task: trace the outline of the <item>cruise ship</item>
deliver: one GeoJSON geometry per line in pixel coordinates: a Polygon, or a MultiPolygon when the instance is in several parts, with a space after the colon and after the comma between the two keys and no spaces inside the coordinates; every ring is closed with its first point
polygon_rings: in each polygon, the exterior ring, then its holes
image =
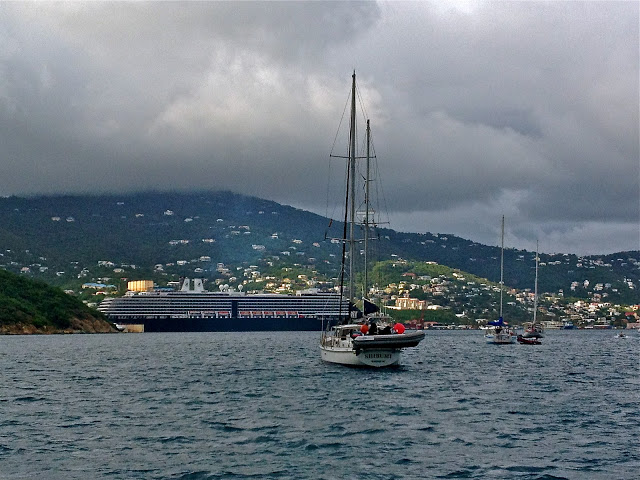
{"type": "Polygon", "coordinates": [[[316,289],[301,291],[295,295],[275,294],[249,294],[239,291],[228,291],[212,292],[205,290],[201,279],[184,279],[179,290],[171,291],[130,291],[122,297],[105,298],[97,308],[112,322],[126,331],[150,332],[237,331],[320,331],[329,324],[336,324],[339,319],[348,317],[350,305],[347,300],[341,300],[340,294],[320,292],[316,289]]]}

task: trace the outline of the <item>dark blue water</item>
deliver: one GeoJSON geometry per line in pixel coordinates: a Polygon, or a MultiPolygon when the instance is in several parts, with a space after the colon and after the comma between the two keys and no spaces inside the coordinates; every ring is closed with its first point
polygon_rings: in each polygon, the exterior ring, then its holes
{"type": "Polygon", "coordinates": [[[481,332],[429,332],[420,347],[404,352],[403,367],[395,370],[359,370],[320,362],[317,333],[252,333],[134,334],[0,337],[0,479],[208,479],[233,478],[331,479],[474,478],[505,479],[637,479],[640,468],[640,338],[616,339],[612,331],[550,331],[541,346],[485,344],[481,332]]]}

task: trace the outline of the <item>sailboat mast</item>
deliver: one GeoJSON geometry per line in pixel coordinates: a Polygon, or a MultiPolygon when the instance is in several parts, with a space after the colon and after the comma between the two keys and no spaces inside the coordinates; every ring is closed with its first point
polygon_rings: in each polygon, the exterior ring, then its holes
{"type": "Polygon", "coordinates": [[[354,266],[355,258],[355,188],[356,166],[356,75],[354,70],[352,77],[351,112],[350,127],[349,168],[350,184],[349,188],[350,202],[349,248],[349,299],[354,300],[354,278],[355,270],[354,266]]]}
{"type": "Polygon", "coordinates": [[[536,242],[536,246],[535,269],[535,276],[534,299],[534,305],[533,322],[534,327],[536,323],[537,312],[538,290],[538,265],[539,261],[538,246],[538,239],[536,242]]]}
{"type": "Polygon", "coordinates": [[[364,230],[364,288],[363,286],[364,297],[367,298],[368,294],[368,247],[369,225],[369,199],[370,191],[369,193],[370,183],[370,120],[367,118],[366,137],[366,168],[365,191],[365,207],[364,230]]]}
{"type": "Polygon", "coordinates": [[[504,283],[503,279],[504,259],[504,216],[503,214],[501,225],[501,250],[500,273],[500,313],[499,317],[502,318],[503,316],[503,287],[504,283]]]}

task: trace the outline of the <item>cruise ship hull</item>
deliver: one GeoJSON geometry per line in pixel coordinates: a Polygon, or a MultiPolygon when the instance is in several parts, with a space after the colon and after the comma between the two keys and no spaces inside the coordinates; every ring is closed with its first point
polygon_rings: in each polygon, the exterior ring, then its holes
{"type": "Polygon", "coordinates": [[[127,331],[150,332],[290,331],[319,331],[349,316],[351,306],[334,293],[321,293],[298,295],[223,293],[183,291],[173,292],[146,292],[105,299],[98,308],[112,322],[122,327],[127,331]]]}
{"type": "Polygon", "coordinates": [[[115,317],[109,317],[109,320],[122,326],[133,325],[140,326],[139,331],[150,332],[236,332],[259,331],[320,331],[327,326],[327,322],[334,325],[335,321],[313,318],[232,318],[220,319],[216,318],[140,319],[133,319],[119,320],[115,317]]]}

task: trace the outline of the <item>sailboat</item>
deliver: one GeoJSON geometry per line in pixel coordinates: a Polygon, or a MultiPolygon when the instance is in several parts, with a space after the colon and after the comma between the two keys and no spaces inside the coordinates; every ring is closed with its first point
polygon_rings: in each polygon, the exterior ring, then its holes
{"type": "Polygon", "coordinates": [[[544,327],[542,323],[537,321],[538,286],[538,266],[539,262],[538,243],[537,241],[536,246],[535,269],[534,307],[533,316],[533,321],[525,324],[525,328],[524,332],[521,336],[517,336],[520,343],[537,344],[542,343],[538,340],[544,337],[544,327]]]}
{"type": "Polygon", "coordinates": [[[342,252],[340,292],[343,297],[348,297],[351,306],[344,316],[340,313],[341,323],[323,330],[320,343],[321,357],[323,361],[350,366],[373,367],[388,367],[400,365],[402,349],[418,346],[425,336],[423,331],[406,332],[403,324],[394,322],[390,317],[381,313],[379,307],[365,297],[368,291],[367,254],[370,227],[372,223],[369,191],[371,152],[371,133],[369,119],[366,123],[366,157],[356,155],[356,76],[355,71],[352,76],[350,129],[347,162],[347,180],[343,236],[340,240],[343,246],[342,252]],[[356,225],[363,225],[365,258],[364,263],[363,312],[356,308],[355,287],[355,258],[360,252],[355,245],[361,241],[355,238],[356,225]],[[356,219],[356,161],[366,158],[366,172],[364,176],[364,213],[362,223],[356,219]],[[347,253],[349,262],[349,278],[348,291],[345,292],[344,281],[347,253]]]}
{"type": "Polygon", "coordinates": [[[503,315],[503,299],[504,281],[503,277],[504,269],[504,216],[503,214],[501,225],[501,249],[500,272],[500,302],[499,319],[496,321],[491,321],[487,324],[491,327],[485,335],[486,343],[495,344],[511,344],[515,343],[516,337],[515,332],[504,322],[503,315]]]}

